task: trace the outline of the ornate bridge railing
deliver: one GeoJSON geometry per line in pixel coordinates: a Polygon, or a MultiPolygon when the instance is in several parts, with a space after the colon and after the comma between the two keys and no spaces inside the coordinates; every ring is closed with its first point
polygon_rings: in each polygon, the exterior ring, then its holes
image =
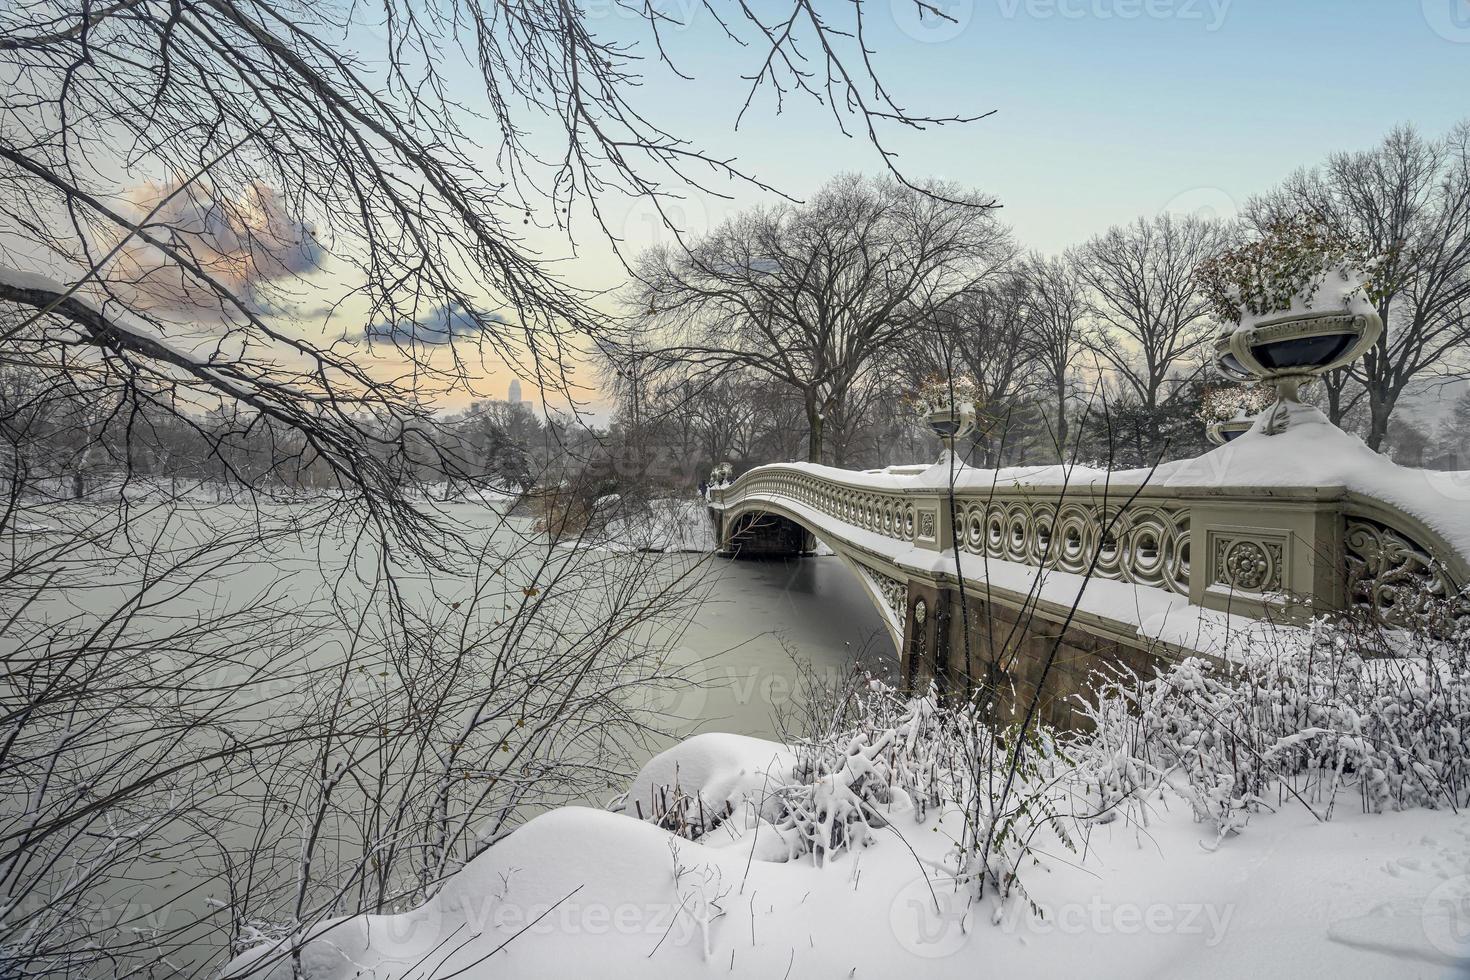
{"type": "MultiPolygon", "coordinates": [[[[1023,566],[1125,583],[1185,598],[1193,605],[1222,612],[1297,621],[1356,605],[1373,611],[1389,624],[1404,624],[1434,600],[1451,598],[1470,581],[1465,551],[1408,509],[1350,486],[1236,485],[1199,476],[1214,472],[1209,467],[1118,473],[1056,467],[960,471],[951,500],[947,474],[913,467],[858,473],[804,463],[757,467],[729,485],[710,489],[708,500],[724,546],[733,544],[751,515],[771,515],[798,523],[862,567],[903,626],[903,590],[915,567],[935,567],[936,552],[969,556],[982,569],[1023,566]]],[[[1409,490],[1393,496],[1422,502],[1420,510],[1431,517],[1436,503],[1455,507],[1416,471],[1403,470],[1409,490]]]]}

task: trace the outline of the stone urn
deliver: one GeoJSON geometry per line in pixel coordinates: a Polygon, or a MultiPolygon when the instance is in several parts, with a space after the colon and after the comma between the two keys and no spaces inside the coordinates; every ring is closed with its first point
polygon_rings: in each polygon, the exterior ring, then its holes
{"type": "Polygon", "coordinates": [[[1254,426],[1256,419],[1242,414],[1232,419],[1213,422],[1206,428],[1206,436],[1213,445],[1222,446],[1232,441],[1247,432],[1254,426]]]}
{"type": "Polygon", "coordinates": [[[946,462],[951,459],[958,460],[955,450],[960,441],[972,434],[976,427],[976,412],[973,403],[963,403],[947,408],[938,408],[930,410],[925,416],[925,420],[931,429],[939,438],[944,447],[945,454],[941,458],[941,462],[946,462]]]}
{"type": "Polygon", "coordinates": [[[1232,380],[1268,382],[1276,388],[1276,402],[1269,411],[1261,431],[1271,436],[1284,430],[1292,405],[1299,404],[1299,386],[1316,376],[1351,363],[1378,339],[1383,329],[1382,320],[1374,310],[1339,310],[1323,312],[1314,311],[1296,312],[1244,321],[1239,326],[1227,327],[1215,340],[1216,365],[1221,373],[1232,380]]]}

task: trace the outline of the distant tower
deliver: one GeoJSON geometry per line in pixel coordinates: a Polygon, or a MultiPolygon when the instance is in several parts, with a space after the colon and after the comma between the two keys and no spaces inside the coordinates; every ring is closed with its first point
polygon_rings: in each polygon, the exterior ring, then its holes
{"type": "Polygon", "coordinates": [[[516,379],[510,382],[508,394],[508,399],[511,404],[519,404],[522,400],[522,391],[520,381],[516,379]]]}

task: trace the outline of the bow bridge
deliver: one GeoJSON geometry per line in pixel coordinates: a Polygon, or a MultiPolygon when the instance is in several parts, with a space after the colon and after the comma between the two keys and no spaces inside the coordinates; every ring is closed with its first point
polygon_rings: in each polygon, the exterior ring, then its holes
{"type": "Polygon", "coordinates": [[[1227,658],[1261,621],[1291,625],[1357,608],[1391,627],[1405,625],[1441,600],[1463,615],[1460,589],[1470,582],[1470,473],[1439,473],[1400,468],[1320,418],[1274,438],[1253,431],[1199,458],[1132,472],[1058,466],[984,470],[950,464],[857,472],[810,464],[767,464],[706,493],[722,552],[737,557],[790,557],[812,554],[819,539],[856,573],[888,625],[907,685],[932,677],[940,685],[985,681],[1024,703],[1039,682],[1048,651],[1059,651],[1042,693],[1050,721],[1071,724],[1069,701],[1100,663],[1119,662],[1145,673],[1157,660],[1197,654],[1227,658]]]}

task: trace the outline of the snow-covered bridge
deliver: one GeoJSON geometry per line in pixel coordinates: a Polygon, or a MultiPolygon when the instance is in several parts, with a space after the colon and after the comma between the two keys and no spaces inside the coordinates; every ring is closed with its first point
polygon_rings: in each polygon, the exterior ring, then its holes
{"type": "Polygon", "coordinates": [[[722,550],[740,557],[808,554],[820,539],[853,569],[883,613],[909,683],[931,676],[944,683],[1003,674],[1022,694],[1038,681],[1047,652],[1060,641],[1046,692],[1055,721],[1066,723],[1064,700],[1104,658],[1146,669],[1151,659],[1194,653],[1227,656],[1230,645],[1259,621],[1296,623],[1359,605],[1394,625],[1470,583],[1470,474],[1412,470],[1397,466],[1330,424],[1309,410],[1281,435],[1247,434],[1199,458],[1128,472],[1057,466],[987,470],[941,464],[859,472],[798,463],[761,466],[707,495],[722,550]]]}

